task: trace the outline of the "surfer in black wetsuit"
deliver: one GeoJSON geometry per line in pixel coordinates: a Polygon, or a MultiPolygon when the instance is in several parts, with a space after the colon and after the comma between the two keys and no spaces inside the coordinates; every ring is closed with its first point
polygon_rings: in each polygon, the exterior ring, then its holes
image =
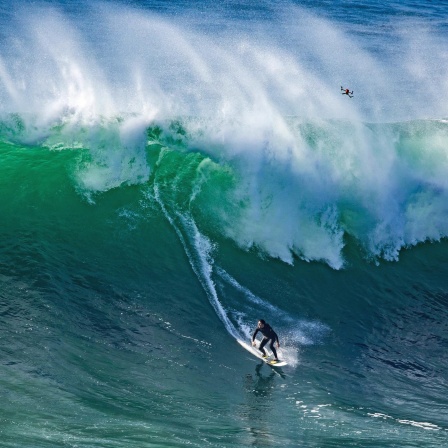
{"type": "Polygon", "coordinates": [[[271,350],[274,355],[274,361],[278,361],[276,349],[274,347],[274,343],[277,342],[277,348],[280,348],[279,340],[277,335],[270,325],[266,323],[263,319],[259,319],[257,327],[252,337],[252,345],[256,347],[255,338],[258,332],[261,332],[264,336],[258,348],[263,353],[263,357],[267,357],[264,347],[270,340],[270,346],[269,346],[271,350]]]}

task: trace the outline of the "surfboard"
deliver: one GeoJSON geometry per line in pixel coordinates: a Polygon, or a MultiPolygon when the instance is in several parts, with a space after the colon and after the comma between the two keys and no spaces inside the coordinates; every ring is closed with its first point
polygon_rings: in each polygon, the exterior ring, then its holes
{"type": "Polygon", "coordinates": [[[282,367],[287,365],[287,362],[283,361],[280,361],[276,362],[272,359],[269,358],[273,355],[272,354],[265,358],[262,357],[261,352],[255,348],[243,341],[239,339],[236,339],[239,344],[248,351],[255,356],[260,359],[264,362],[272,367],[282,367]]]}

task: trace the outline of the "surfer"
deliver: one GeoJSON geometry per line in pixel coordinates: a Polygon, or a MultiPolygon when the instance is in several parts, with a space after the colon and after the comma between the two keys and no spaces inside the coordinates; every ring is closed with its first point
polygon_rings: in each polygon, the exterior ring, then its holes
{"type": "Polygon", "coordinates": [[[258,332],[260,332],[263,334],[263,338],[258,348],[262,352],[263,358],[268,358],[264,349],[264,347],[270,340],[270,346],[269,346],[271,350],[274,355],[274,361],[278,362],[277,352],[274,346],[275,341],[277,344],[277,348],[281,347],[280,346],[278,336],[269,324],[267,324],[262,318],[258,322],[257,327],[252,337],[252,345],[256,347],[255,338],[258,332]]]}
{"type": "Polygon", "coordinates": [[[345,95],[349,96],[351,99],[353,96],[353,92],[352,90],[351,93],[349,89],[344,89],[341,85],[341,91],[343,91],[342,94],[345,95]]]}

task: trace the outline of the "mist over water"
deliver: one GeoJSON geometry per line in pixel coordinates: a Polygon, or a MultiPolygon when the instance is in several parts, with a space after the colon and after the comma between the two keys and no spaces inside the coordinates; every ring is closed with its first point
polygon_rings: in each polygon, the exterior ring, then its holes
{"type": "Polygon", "coordinates": [[[264,128],[281,123],[286,115],[314,118],[372,121],[397,121],[405,119],[446,117],[447,77],[447,52],[443,42],[422,23],[401,20],[391,24],[387,34],[395,39],[393,48],[379,39],[374,52],[365,45],[364,40],[340,23],[320,18],[301,7],[282,2],[277,5],[267,3],[265,14],[255,13],[246,20],[232,19],[206,5],[200,15],[186,8],[178,18],[114,4],[85,4],[81,14],[59,6],[22,4],[13,9],[10,24],[3,29],[2,62],[2,109],[6,112],[32,112],[50,119],[59,119],[65,113],[90,117],[100,115],[110,117],[120,113],[136,113],[149,119],[191,115],[236,120],[264,128]],[[357,101],[348,102],[339,92],[340,83],[355,90],[357,101]],[[412,24],[418,33],[407,32],[412,24]]]}

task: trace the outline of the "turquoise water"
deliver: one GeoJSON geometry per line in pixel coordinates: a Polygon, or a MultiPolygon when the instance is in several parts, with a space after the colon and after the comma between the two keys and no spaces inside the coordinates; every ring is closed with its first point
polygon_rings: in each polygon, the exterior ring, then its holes
{"type": "Polygon", "coordinates": [[[349,447],[444,447],[448,441],[447,380],[448,208],[446,7],[442,4],[364,2],[228,3],[218,6],[204,2],[80,3],[56,1],[38,5],[2,6],[0,53],[0,379],[3,400],[0,412],[0,441],[4,447],[349,447]],[[259,318],[265,318],[279,334],[287,367],[275,371],[242,349],[234,337],[249,338],[259,318]],[[355,90],[352,100],[340,94],[341,84],[355,90]]]}

